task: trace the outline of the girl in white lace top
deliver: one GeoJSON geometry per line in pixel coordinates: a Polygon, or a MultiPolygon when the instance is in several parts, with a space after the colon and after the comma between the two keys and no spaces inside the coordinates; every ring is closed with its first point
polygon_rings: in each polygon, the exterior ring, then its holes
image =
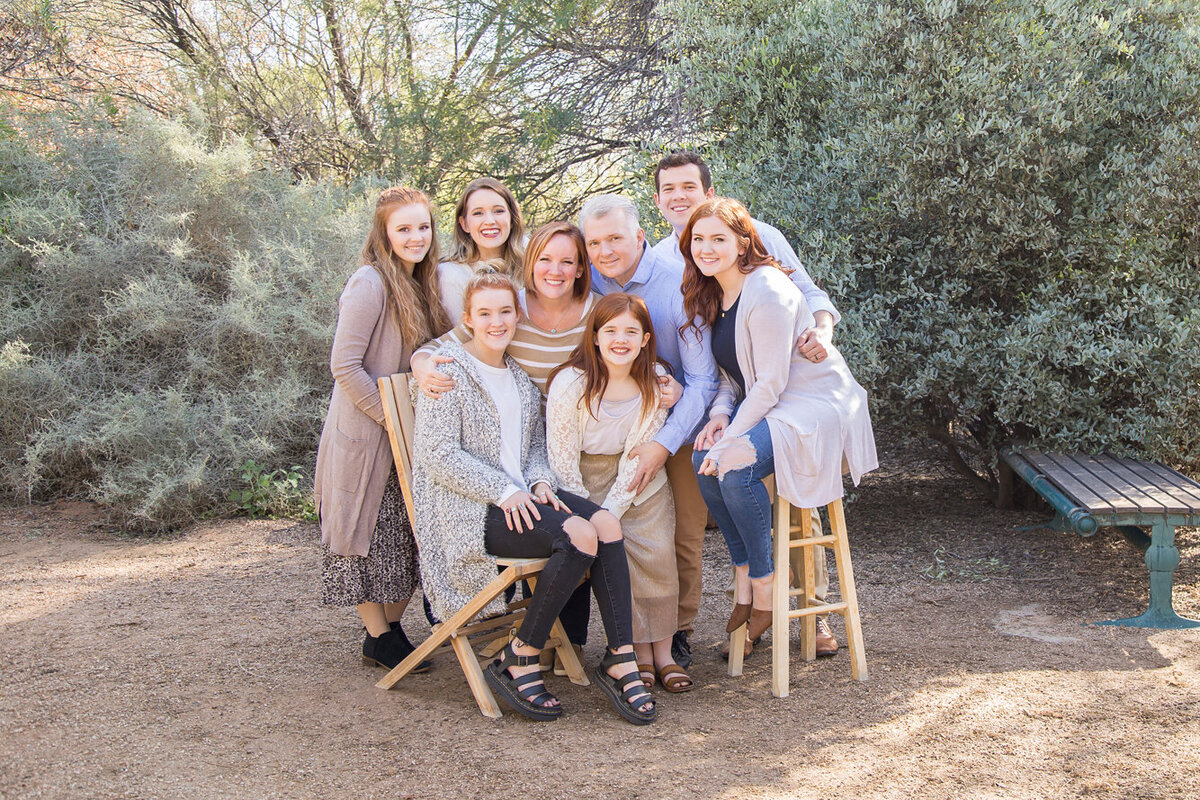
{"type": "Polygon", "coordinates": [[[587,497],[619,518],[626,543],[633,600],[633,634],[640,670],[648,688],[659,678],[668,691],[679,692],[692,689],[692,680],[670,656],[671,639],[677,627],[678,581],[674,551],[674,506],[663,470],[637,495],[631,490],[639,460],[629,454],[639,445],[652,440],[664,424],[667,414],[659,405],[658,363],[649,313],[643,299],[627,293],[614,293],[597,301],[584,326],[582,341],[562,366],[551,375],[547,399],[548,448],[551,465],[565,490],[587,497]]]}

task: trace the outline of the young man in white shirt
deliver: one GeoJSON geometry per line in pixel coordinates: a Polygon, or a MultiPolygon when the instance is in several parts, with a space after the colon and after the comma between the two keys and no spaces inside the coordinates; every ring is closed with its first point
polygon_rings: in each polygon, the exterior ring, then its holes
{"type": "MultiPolygon", "coordinates": [[[[676,151],[660,159],[654,173],[655,185],[654,202],[673,230],[672,235],[658,242],[653,249],[658,259],[683,266],[683,259],[679,245],[679,237],[694,207],[715,194],[709,168],[697,153],[676,151]]],[[[814,362],[823,361],[832,342],[834,326],[841,316],[827,294],[817,286],[782,233],[769,224],[755,219],[754,225],[769,253],[784,266],[794,270],[790,276],[803,294],[816,320],[815,327],[804,332],[797,344],[800,354],[814,362]]],[[[676,647],[688,648],[687,637],[698,607],[699,597],[686,597],[680,592],[680,631],[675,635],[676,647]]],[[[839,646],[824,617],[817,617],[817,656],[830,656],[836,654],[839,646]]],[[[828,573],[822,550],[814,560],[817,600],[823,600],[828,590],[828,573]]],[[[792,549],[792,568],[795,580],[800,580],[802,564],[801,550],[792,549]]],[[[681,590],[694,582],[684,573],[691,568],[681,560],[679,565],[681,590]]],[[[813,513],[813,536],[821,535],[819,515],[813,513]]],[[[693,586],[699,587],[698,574],[693,586]]]]}

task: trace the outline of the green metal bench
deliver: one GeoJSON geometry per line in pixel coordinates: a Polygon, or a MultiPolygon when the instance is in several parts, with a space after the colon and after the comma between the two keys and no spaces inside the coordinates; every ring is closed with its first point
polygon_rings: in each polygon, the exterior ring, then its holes
{"type": "Polygon", "coordinates": [[[1055,509],[1056,517],[1045,527],[1073,531],[1087,538],[1103,527],[1114,527],[1143,552],[1150,577],[1149,608],[1138,617],[1106,621],[1098,624],[1159,628],[1200,628],[1200,621],[1179,616],[1172,607],[1172,578],[1181,558],[1174,541],[1176,526],[1200,526],[1200,484],[1159,463],[1100,455],[1045,453],[1025,446],[1011,445],[1001,449],[1000,497],[1011,496],[1012,473],[1020,477],[1055,509]],[[1141,528],[1150,527],[1149,537],[1141,528]]]}

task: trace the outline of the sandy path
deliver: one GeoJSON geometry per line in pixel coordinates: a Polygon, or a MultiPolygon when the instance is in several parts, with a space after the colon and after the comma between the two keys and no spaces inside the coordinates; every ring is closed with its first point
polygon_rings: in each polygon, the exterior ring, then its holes
{"type": "MultiPolygon", "coordinates": [[[[710,531],[705,602],[695,642],[697,691],[676,697],[659,691],[660,722],[641,730],[620,722],[595,688],[552,682],[569,711],[556,723],[536,725],[510,713],[497,722],[479,716],[449,652],[443,651],[432,674],[409,677],[388,694],[372,686],[382,672],[359,665],[360,629],[347,612],[318,606],[319,549],[314,526],[283,521],[209,523],[167,539],[128,538],[98,528],[93,510],[83,504],[0,509],[0,797],[101,798],[353,797],[358,798],[588,797],[639,798],[1200,798],[1200,631],[1155,631],[1086,626],[1081,621],[1137,614],[1145,601],[1146,573],[1138,555],[1113,534],[1086,541],[1062,533],[1012,531],[1045,515],[994,511],[951,476],[886,474],[868,479],[848,513],[871,675],[866,683],[852,682],[846,655],[809,664],[793,660],[791,697],[770,697],[768,648],[752,656],[742,679],[729,679],[714,648],[729,608],[721,593],[725,546],[710,531]],[[938,579],[934,551],[951,571],[938,579]]],[[[1200,617],[1200,533],[1187,531],[1176,591],[1176,610],[1200,617]]],[[[589,665],[599,657],[602,635],[596,622],[586,654],[589,665]]],[[[416,639],[428,629],[415,610],[405,624],[416,639]]]]}

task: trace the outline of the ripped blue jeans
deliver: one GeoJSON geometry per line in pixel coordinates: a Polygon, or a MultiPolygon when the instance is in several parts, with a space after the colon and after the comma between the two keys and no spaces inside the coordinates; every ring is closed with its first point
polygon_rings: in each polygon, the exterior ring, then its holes
{"type": "MultiPolygon", "coordinates": [[[[752,464],[736,469],[729,469],[721,478],[697,474],[700,491],[727,544],[733,564],[740,567],[749,564],[750,578],[760,578],[773,575],[773,563],[771,543],[772,505],[762,479],[774,472],[773,448],[768,423],[764,418],[745,435],[754,451],[752,464]]],[[[698,470],[708,451],[693,452],[693,466],[698,470]]],[[[736,455],[732,447],[722,453],[727,465],[736,455]]]]}

